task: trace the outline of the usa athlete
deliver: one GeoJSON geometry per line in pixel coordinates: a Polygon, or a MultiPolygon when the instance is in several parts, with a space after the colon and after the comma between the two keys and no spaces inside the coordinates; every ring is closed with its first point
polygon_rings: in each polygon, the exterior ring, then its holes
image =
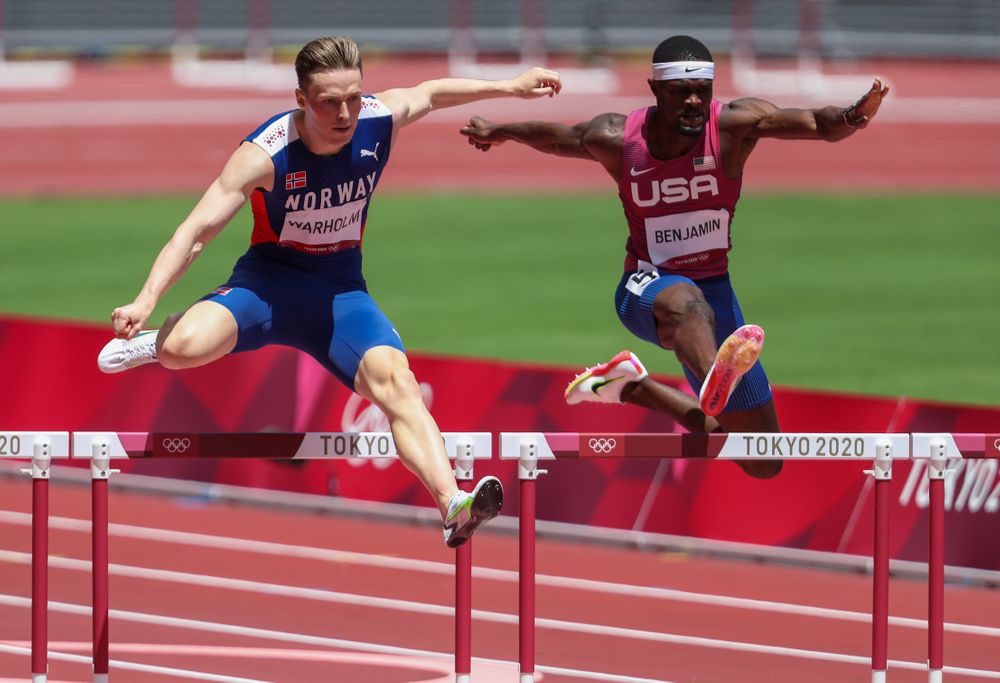
{"type": "Polygon", "coordinates": [[[271,344],[289,345],[309,353],[348,387],[370,400],[387,415],[401,461],[425,484],[443,515],[445,540],[452,548],[464,542],[481,523],[497,515],[502,504],[502,489],[496,477],[483,478],[470,494],[458,490],[439,429],[426,407],[397,331],[368,294],[362,271],[362,242],[369,204],[384,171],[399,130],[435,109],[496,97],[535,98],[557,94],[561,86],[557,73],[536,67],[506,82],[443,78],[367,96],[362,91],[362,59],[357,44],[348,37],[326,37],[307,43],[296,56],[296,109],[276,115],[244,139],[200,201],[158,255],[142,289],[132,303],[113,309],[112,322],[116,337],[99,353],[98,364],[104,372],[119,372],[152,361],[172,370],[201,366],[230,353],[247,351],[271,344]],[[180,278],[204,247],[225,227],[249,198],[254,213],[251,246],[236,264],[228,281],[185,311],[169,317],[160,330],[144,330],[159,298],[180,278]]]}
{"type": "MultiPolygon", "coordinates": [[[[878,79],[856,103],[846,108],[830,106],[817,109],[781,109],[763,99],[747,98],[725,103],[713,99],[714,60],[708,49],[693,37],[675,36],[664,40],[653,52],[652,76],[648,81],[656,104],[627,114],[606,113],[574,126],[543,122],[496,124],[476,116],[461,131],[471,144],[484,151],[511,139],[547,153],[598,161],[616,182],[629,231],[624,272],[616,290],[615,303],[619,319],[635,336],[675,352],[699,401],[650,379],[638,358],[627,350],[577,376],[566,389],[566,401],[629,402],[671,414],[690,431],[778,432],[779,426],[767,377],[758,359],[765,335],[759,326],[746,325],[727,270],[731,230],[746,160],[761,138],[842,140],[868,124],[888,92],[878,79]]],[[[770,477],[780,472],[781,462],[738,462],[753,476],[770,477]]]]}

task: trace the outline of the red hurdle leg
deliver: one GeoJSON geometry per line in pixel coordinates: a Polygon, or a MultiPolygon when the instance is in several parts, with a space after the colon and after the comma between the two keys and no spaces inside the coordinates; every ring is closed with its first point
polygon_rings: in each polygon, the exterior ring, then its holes
{"type": "MultiPolygon", "coordinates": [[[[455,564],[455,677],[456,683],[471,683],[471,598],[472,538],[456,549],[455,564]]],[[[470,492],[473,488],[473,454],[470,446],[460,443],[455,461],[455,473],[460,489],[470,492]]]]}
{"type": "Polygon", "coordinates": [[[49,453],[38,456],[39,449],[36,445],[31,471],[32,481],[32,607],[31,616],[32,652],[31,657],[32,683],[44,683],[47,679],[47,659],[48,637],[47,629],[48,575],[49,470],[50,464],[49,453]]]}
{"type": "Polygon", "coordinates": [[[872,651],[871,662],[873,683],[882,683],[886,682],[889,602],[889,533],[890,487],[892,462],[892,448],[889,442],[876,444],[876,457],[872,469],[867,471],[875,479],[874,488],[874,506],[873,592],[872,615],[872,651]]]}
{"type": "Polygon", "coordinates": [[[888,618],[889,538],[889,500],[888,481],[876,481],[875,486],[875,502],[876,512],[874,555],[872,626],[872,683],[880,683],[885,680],[887,667],[888,618]]]}
{"type": "Polygon", "coordinates": [[[91,464],[92,486],[92,618],[93,640],[93,683],[107,683],[109,676],[109,525],[108,480],[111,474],[119,470],[111,470],[106,443],[94,443],[91,464]]]}
{"type": "Polygon", "coordinates": [[[93,666],[95,683],[99,681],[98,675],[108,676],[109,669],[109,644],[108,621],[109,608],[108,547],[108,480],[94,479],[92,485],[92,613],[93,639],[93,666]]]}
{"type": "Polygon", "coordinates": [[[929,480],[929,527],[928,598],[928,683],[941,683],[943,676],[944,586],[944,480],[947,474],[947,448],[944,442],[936,439],[931,441],[931,452],[927,470],[929,480]]]}
{"type": "Polygon", "coordinates": [[[520,683],[533,683],[535,667],[535,526],[536,504],[536,482],[538,475],[546,472],[537,468],[537,446],[533,443],[523,443],[520,448],[518,471],[520,486],[519,529],[519,657],[520,683]]]}

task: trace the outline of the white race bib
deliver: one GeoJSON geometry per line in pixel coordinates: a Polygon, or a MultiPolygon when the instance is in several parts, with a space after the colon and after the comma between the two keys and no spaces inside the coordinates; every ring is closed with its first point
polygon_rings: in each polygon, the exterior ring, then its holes
{"type": "Polygon", "coordinates": [[[659,265],[664,264],[672,259],[717,249],[726,250],[729,245],[729,212],[725,209],[695,211],[687,213],[647,218],[645,222],[647,249],[652,263],[659,265]]]}
{"type": "Polygon", "coordinates": [[[287,212],[280,236],[280,243],[293,243],[305,245],[317,251],[335,251],[339,242],[358,242],[361,238],[361,231],[365,200],[361,199],[338,206],[318,209],[311,209],[287,212]]]}
{"type": "Polygon", "coordinates": [[[640,261],[640,269],[629,277],[626,283],[626,290],[636,296],[640,296],[646,287],[659,278],[658,272],[649,264],[640,261]]]}

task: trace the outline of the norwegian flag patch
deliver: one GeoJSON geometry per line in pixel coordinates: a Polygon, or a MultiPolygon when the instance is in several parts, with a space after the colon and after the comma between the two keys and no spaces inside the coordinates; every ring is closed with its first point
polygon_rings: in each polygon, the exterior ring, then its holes
{"type": "Polygon", "coordinates": [[[298,171],[296,172],[288,173],[285,177],[285,189],[287,190],[303,188],[306,186],[306,171],[298,171]]]}
{"type": "Polygon", "coordinates": [[[705,171],[714,170],[717,168],[716,161],[714,156],[709,156],[707,157],[694,157],[693,163],[694,171],[705,171]]]}

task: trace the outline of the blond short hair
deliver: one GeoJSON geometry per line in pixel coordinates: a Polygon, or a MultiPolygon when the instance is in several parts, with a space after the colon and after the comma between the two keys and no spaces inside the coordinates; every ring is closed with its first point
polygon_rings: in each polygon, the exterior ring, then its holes
{"type": "Polygon", "coordinates": [[[295,60],[295,67],[300,89],[306,90],[309,77],[314,73],[326,71],[356,69],[362,72],[362,60],[359,47],[353,39],[348,37],[331,36],[318,38],[307,43],[298,53],[295,60]]]}

